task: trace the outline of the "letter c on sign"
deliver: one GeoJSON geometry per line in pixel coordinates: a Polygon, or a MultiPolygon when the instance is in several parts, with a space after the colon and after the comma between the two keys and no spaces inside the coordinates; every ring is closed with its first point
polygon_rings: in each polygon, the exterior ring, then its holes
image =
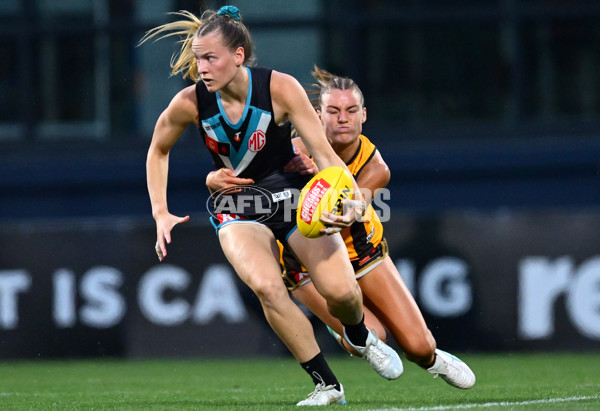
{"type": "Polygon", "coordinates": [[[170,265],[159,265],[149,270],[141,279],[138,290],[138,303],[141,311],[148,320],[156,324],[167,326],[173,326],[183,323],[189,316],[190,307],[189,303],[181,298],[175,298],[170,301],[165,301],[163,297],[165,290],[169,289],[177,291],[182,291],[186,289],[190,282],[190,274],[178,267],[170,265]]]}

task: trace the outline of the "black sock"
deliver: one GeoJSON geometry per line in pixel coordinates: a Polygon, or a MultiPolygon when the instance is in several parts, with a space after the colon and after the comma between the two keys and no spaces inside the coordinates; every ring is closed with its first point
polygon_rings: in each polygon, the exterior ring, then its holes
{"type": "Polygon", "coordinates": [[[316,385],[322,382],[327,386],[332,384],[338,391],[340,388],[340,384],[327,363],[322,353],[321,352],[310,360],[306,362],[300,363],[303,369],[310,375],[313,380],[314,384],[316,385]]]}
{"type": "Polygon", "coordinates": [[[368,331],[364,323],[364,313],[361,320],[358,324],[353,325],[343,324],[344,326],[345,333],[348,338],[352,344],[357,346],[364,347],[366,346],[366,342],[368,335],[368,331]]]}

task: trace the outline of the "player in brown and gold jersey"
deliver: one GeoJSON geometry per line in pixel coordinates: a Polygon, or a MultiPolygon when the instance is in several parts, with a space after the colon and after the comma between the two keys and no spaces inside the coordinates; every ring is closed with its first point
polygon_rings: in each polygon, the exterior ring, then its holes
{"type": "MultiPolygon", "coordinates": [[[[387,329],[402,349],[406,357],[457,388],[471,388],[475,382],[475,376],[466,364],[454,356],[436,348],[436,341],[427,326],[417,305],[388,254],[388,248],[383,233],[383,227],[373,207],[368,206],[366,217],[341,232],[364,299],[366,325],[377,331],[380,338],[385,339],[387,329]]],[[[366,110],[362,93],[356,84],[350,79],[335,76],[317,68],[313,74],[319,83],[319,97],[314,104],[323,124],[328,139],[334,150],[346,164],[360,187],[373,193],[386,187],[390,178],[390,172],[380,153],[372,142],[362,134],[362,125],[366,120],[366,110]]],[[[288,250],[284,249],[281,256],[284,269],[283,279],[295,298],[303,304],[326,324],[340,343],[351,353],[351,347],[344,341],[341,323],[328,315],[325,300],[314,290],[307,272],[288,250]]],[[[287,166],[288,170],[311,174],[319,171],[299,142],[295,142],[296,158],[287,166]]]]}
{"type": "MultiPolygon", "coordinates": [[[[366,325],[377,332],[379,338],[384,340],[388,330],[402,349],[407,359],[416,363],[434,375],[442,378],[452,386],[465,389],[474,386],[475,376],[466,364],[454,356],[436,348],[436,342],[417,305],[388,254],[387,244],[383,236],[383,227],[373,207],[369,206],[363,219],[342,230],[342,235],[363,296],[365,320],[366,325]]],[[[318,98],[313,103],[323,125],[327,139],[336,153],[347,166],[361,189],[373,193],[386,187],[390,179],[390,172],[378,149],[362,134],[362,125],[366,120],[366,110],[362,93],[353,80],[336,76],[316,67],[313,74],[318,82],[318,98]]],[[[280,246],[284,270],[283,278],[292,295],[325,323],[341,345],[350,352],[356,355],[344,336],[342,324],[328,312],[326,300],[316,290],[307,271],[292,253],[280,246]]],[[[305,148],[297,138],[294,142],[294,149],[297,155],[285,167],[285,171],[313,175],[319,171],[305,148]]],[[[224,182],[209,174],[206,185],[220,187],[224,182]]],[[[243,179],[227,178],[226,184],[244,184],[243,179]]]]}

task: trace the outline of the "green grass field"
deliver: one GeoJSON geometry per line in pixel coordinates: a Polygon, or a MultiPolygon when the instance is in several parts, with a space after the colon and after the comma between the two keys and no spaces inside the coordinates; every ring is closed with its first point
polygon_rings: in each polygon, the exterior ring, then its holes
{"type": "MultiPolygon", "coordinates": [[[[312,383],[296,362],[289,358],[279,359],[266,359],[180,360],[154,360],[24,361],[5,362],[0,368],[0,410],[128,410],[132,409],[143,410],[255,410],[298,409],[293,405],[312,391],[312,383]]],[[[347,405],[332,407],[347,410],[387,410],[518,409],[563,410],[578,409],[600,410],[600,353],[574,354],[568,353],[502,354],[466,354],[461,356],[476,373],[478,380],[474,389],[464,391],[453,388],[440,379],[434,380],[432,376],[411,363],[405,362],[405,374],[396,381],[387,381],[376,375],[365,362],[355,358],[329,356],[330,363],[346,390],[347,405]]]]}

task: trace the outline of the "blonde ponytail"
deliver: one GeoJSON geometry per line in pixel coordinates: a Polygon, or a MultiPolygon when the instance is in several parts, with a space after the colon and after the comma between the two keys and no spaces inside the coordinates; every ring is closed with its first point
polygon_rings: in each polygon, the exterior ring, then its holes
{"type": "Polygon", "coordinates": [[[164,24],[147,31],[140,41],[138,46],[152,39],[155,41],[169,37],[176,36],[180,37],[179,43],[181,43],[180,51],[173,55],[170,62],[172,76],[183,73],[183,78],[189,78],[195,82],[199,80],[198,70],[195,56],[192,51],[192,41],[196,33],[203,24],[203,20],[199,18],[189,11],[181,10],[183,11],[168,13],[174,15],[180,16],[185,19],[164,24]]]}
{"type": "Polygon", "coordinates": [[[151,39],[158,40],[173,36],[179,36],[181,45],[180,51],[173,55],[170,62],[172,76],[183,73],[183,78],[189,78],[195,82],[200,80],[196,58],[192,50],[192,42],[195,36],[202,36],[214,32],[220,32],[226,46],[233,50],[243,46],[245,54],[244,64],[249,65],[254,61],[252,40],[249,31],[242,22],[238,8],[231,6],[223,6],[219,11],[205,10],[200,19],[192,13],[184,10],[178,12],[168,13],[185,18],[183,20],[167,23],[149,30],[140,41],[138,46],[151,39]]]}

